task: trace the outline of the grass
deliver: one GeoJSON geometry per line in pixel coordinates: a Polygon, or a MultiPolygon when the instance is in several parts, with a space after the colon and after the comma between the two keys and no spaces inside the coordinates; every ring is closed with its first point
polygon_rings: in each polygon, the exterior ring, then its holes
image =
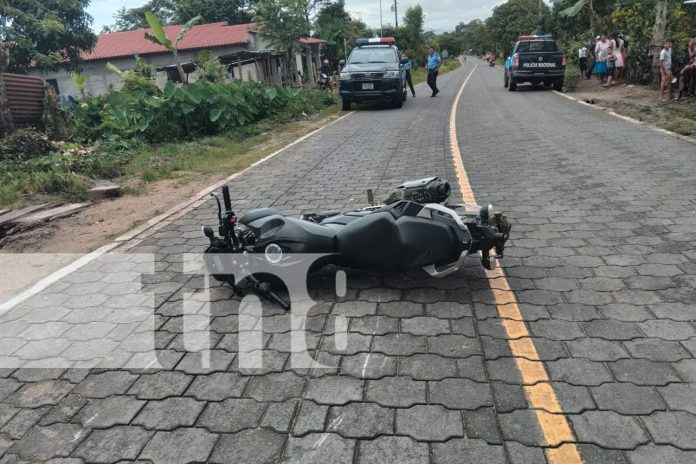
{"type": "MultiPolygon", "coordinates": [[[[451,58],[442,62],[440,70],[440,75],[450,72],[457,69],[461,67],[461,62],[456,58],[451,58]]],[[[427,80],[427,71],[424,67],[420,67],[411,73],[414,86],[424,82],[427,80]]]]}
{"type": "MultiPolygon", "coordinates": [[[[272,122],[261,122],[235,131],[215,136],[206,137],[186,142],[173,142],[154,147],[149,145],[135,152],[126,172],[128,176],[141,176],[144,181],[149,182],[166,179],[177,178],[185,178],[191,174],[200,175],[230,174],[243,169],[273,152],[309,130],[306,122],[290,122],[278,125],[272,122]]],[[[320,112],[313,120],[322,119],[338,112],[339,107],[335,105],[320,112]]]]}

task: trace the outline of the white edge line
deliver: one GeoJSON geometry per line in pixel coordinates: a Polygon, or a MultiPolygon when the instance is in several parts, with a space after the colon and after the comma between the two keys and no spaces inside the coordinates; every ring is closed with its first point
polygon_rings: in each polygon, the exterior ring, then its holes
{"type": "Polygon", "coordinates": [[[164,220],[183,215],[206,201],[209,194],[234,179],[323,130],[350,116],[355,111],[351,111],[303,136],[280,149],[255,162],[248,167],[234,174],[199,192],[191,199],[183,202],[123,235],[116,238],[113,242],[103,246],[81,257],[47,276],[12,298],[0,304],[0,316],[17,305],[36,295],[61,279],[83,267],[108,252],[113,250],[128,241],[150,230],[153,232],[172,222],[164,220]]]}
{"type": "Polygon", "coordinates": [[[682,135],[657,127],[645,122],[617,113],[613,109],[599,105],[590,104],[571,96],[555,90],[551,90],[556,94],[585,106],[601,111],[607,112],[606,113],[630,123],[648,128],[654,131],[689,143],[696,144],[696,138],[682,135]]]}

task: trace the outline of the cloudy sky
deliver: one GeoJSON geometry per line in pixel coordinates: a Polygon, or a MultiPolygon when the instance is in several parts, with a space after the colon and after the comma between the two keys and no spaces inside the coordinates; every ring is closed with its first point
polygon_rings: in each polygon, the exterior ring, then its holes
{"type": "MultiPolygon", "coordinates": [[[[422,4],[425,14],[425,29],[440,32],[453,30],[455,25],[462,21],[467,22],[473,19],[484,19],[489,16],[492,9],[496,4],[503,3],[503,0],[400,0],[398,4],[399,18],[400,22],[407,8],[418,3],[422,4]]],[[[93,29],[99,33],[103,25],[113,23],[113,15],[122,5],[127,8],[136,7],[144,4],[147,0],[124,0],[117,2],[110,0],[92,0],[89,11],[94,18],[93,29]]],[[[346,0],[346,6],[351,15],[361,19],[373,28],[379,27],[380,21],[380,0],[346,0]]],[[[391,9],[394,0],[382,0],[382,14],[384,23],[394,23],[394,14],[391,9]]]]}

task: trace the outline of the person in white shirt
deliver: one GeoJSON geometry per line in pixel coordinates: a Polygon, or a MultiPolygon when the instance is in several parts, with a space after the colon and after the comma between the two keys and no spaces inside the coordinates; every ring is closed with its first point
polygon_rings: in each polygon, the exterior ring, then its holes
{"type": "Polygon", "coordinates": [[[585,75],[587,71],[587,63],[588,51],[587,47],[583,46],[579,49],[578,53],[579,59],[579,64],[581,75],[585,75]]]}
{"type": "Polygon", "coordinates": [[[671,53],[673,44],[672,40],[664,40],[664,46],[660,53],[659,59],[660,61],[661,83],[661,95],[662,99],[668,99],[671,93],[672,69],[672,58],[671,53]]]}
{"type": "Polygon", "coordinates": [[[603,32],[600,36],[600,40],[597,42],[595,50],[596,62],[595,70],[598,77],[602,83],[603,83],[607,74],[608,50],[610,48],[614,49],[614,41],[607,39],[607,33],[603,32]]]}

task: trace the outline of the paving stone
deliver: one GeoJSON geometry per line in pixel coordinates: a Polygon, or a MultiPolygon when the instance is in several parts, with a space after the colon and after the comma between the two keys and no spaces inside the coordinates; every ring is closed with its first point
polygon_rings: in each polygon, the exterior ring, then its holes
{"type": "Polygon", "coordinates": [[[606,340],[599,338],[592,338],[587,337],[579,339],[568,341],[566,345],[572,357],[579,358],[586,358],[593,361],[615,361],[619,359],[623,359],[631,357],[619,341],[606,340]]]}
{"type": "Polygon", "coordinates": [[[673,464],[690,464],[696,461],[696,451],[684,451],[672,446],[651,444],[641,446],[633,450],[625,451],[630,464],[652,464],[656,463],[673,464]]]}
{"type": "Polygon", "coordinates": [[[455,360],[459,377],[465,378],[479,382],[487,382],[487,376],[485,371],[482,357],[478,356],[473,356],[467,358],[455,360]]]}
{"type": "Polygon", "coordinates": [[[389,333],[398,333],[398,328],[399,320],[393,317],[379,316],[362,316],[364,317],[350,318],[350,332],[354,332],[366,335],[383,335],[389,333]]]}
{"type": "Polygon", "coordinates": [[[83,429],[78,425],[74,424],[56,424],[45,427],[36,427],[32,429],[11,448],[10,452],[18,455],[20,459],[33,461],[44,460],[60,456],[67,457],[80,442],[74,439],[84,433],[83,429]]]}
{"type": "Polygon", "coordinates": [[[685,412],[677,411],[661,411],[653,414],[642,419],[645,426],[656,444],[663,444],[675,446],[681,449],[693,449],[696,442],[696,415],[685,412]]]}
{"type": "Polygon", "coordinates": [[[388,334],[386,335],[373,337],[372,351],[394,356],[395,355],[409,356],[413,354],[426,352],[426,337],[418,337],[408,334],[388,334]]]}
{"type": "Polygon", "coordinates": [[[66,381],[60,380],[45,380],[40,382],[31,384],[27,384],[11,396],[9,400],[15,407],[27,407],[34,408],[47,405],[54,405],[59,403],[75,386],[66,381]]]}
{"type": "Polygon", "coordinates": [[[376,379],[388,376],[392,376],[396,374],[397,362],[398,358],[384,355],[380,353],[361,353],[355,355],[343,357],[341,364],[340,373],[348,375],[357,378],[372,379],[376,379]]]}
{"type": "Polygon", "coordinates": [[[128,390],[128,394],[136,396],[139,399],[163,399],[172,396],[181,396],[194,378],[181,372],[171,371],[161,371],[151,374],[141,375],[128,390]]]}
{"type": "Polygon", "coordinates": [[[398,318],[405,318],[424,315],[424,304],[407,301],[401,301],[397,302],[380,303],[378,307],[378,314],[398,318]]]}
{"type": "Polygon", "coordinates": [[[551,385],[557,397],[559,403],[564,413],[578,413],[588,409],[595,409],[595,405],[589,390],[587,387],[580,386],[576,386],[561,382],[552,382],[551,385]]]}
{"type": "Polygon", "coordinates": [[[514,441],[529,446],[545,446],[547,443],[543,433],[539,426],[535,411],[526,409],[521,409],[506,413],[499,414],[499,420],[502,433],[504,440],[514,441]]]}
{"type": "MultiPolygon", "coordinates": [[[[11,374],[13,378],[21,382],[40,382],[46,380],[58,380],[66,371],[66,369],[58,368],[50,369],[52,368],[21,368],[23,369],[18,369],[11,374]]],[[[9,378],[4,380],[10,380],[9,378]]]]}
{"type": "Polygon", "coordinates": [[[318,405],[311,401],[303,400],[300,406],[295,423],[294,423],[292,435],[295,436],[302,436],[312,432],[323,432],[329,409],[329,406],[318,405]]]}
{"type": "Polygon", "coordinates": [[[431,403],[444,405],[447,409],[460,409],[473,410],[488,406],[493,406],[493,398],[488,385],[484,383],[479,383],[464,379],[449,379],[429,382],[429,400],[431,403]]]}
{"type": "Polygon", "coordinates": [[[693,304],[675,303],[659,303],[655,304],[649,305],[650,310],[653,311],[656,316],[661,319],[669,319],[679,321],[694,321],[694,313],[693,304]]]}
{"type": "Polygon", "coordinates": [[[305,382],[305,379],[291,372],[286,372],[282,373],[272,373],[261,376],[254,377],[250,380],[244,395],[253,398],[259,401],[281,401],[293,398],[297,398],[301,397],[305,382]]]}
{"type": "Polygon", "coordinates": [[[354,440],[346,439],[337,434],[331,433],[318,433],[314,434],[309,434],[303,437],[290,437],[288,439],[282,461],[284,463],[301,464],[351,464],[353,461],[354,452],[356,444],[354,440]]]}
{"type": "Polygon", "coordinates": [[[192,428],[185,428],[171,432],[157,432],[151,440],[149,441],[139,457],[144,460],[149,460],[156,464],[183,464],[191,462],[206,462],[219,436],[210,433],[202,429],[192,428]]]}
{"type": "Polygon", "coordinates": [[[334,307],[332,314],[345,316],[346,317],[358,317],[370,315],[375,315],[377,312],[377,303],[362,301],[349,301],[337,303],[334,307]]]}
{"type": "Polygon", "coordinates": [[[690,382],[696,382],[696,359],[687,359],[672,364],[674,369],[683,380],[690,382]]]}
{"type": "Polygon", "coordinates": [[[362,401],[364,381],[345,376],[326,376],[319,378],[312,378],[308,379],[304,396],[305,398],[313,400],[321,404],[342,405],[352,401],[362,401]]]}
{"type": "Polygon", "coordinates": [[[386,377],[382,379],[368,381],[365,396],[366,401],[372,401],[384,406],[401,407],[409,407],[417,404],[426,402],[426,398],[427,382],[413,380],[409,377],[386,377]]]}
{"type": "Polygon", "coordinates": [[[433,455],[432,464],[456,464],[464,462],[484,462],[489,464],[506,463],[507,461],[503,447],[489,444],[481,440],[469,439],[454,439],[444,443],[435,443],[432,445],[433,455]]]}
{"type": "Polygon", "coordinates": [[[43,416],[48,412],[50,408],[48,405],[44,407],[35,409],[21,409],[0,428],[0,432],[8,435],[13,439],[17,439],[23,437],[24,434],[38,423],[43,416]]]}
{"type": "Polygon", "coordinates": [[[614,464],[626,464],[623,451],[614,449],[607,449],[589,444],[578,444],[577,448],[581,456],[584,460],[584,462],[591,463],[614,464]]]}
{"type": "Polygon", "coordinates": [[[672,366],[677,365],[665,362],[659,362],[642,359],[625,359],[612,362],[607,364],[609,368],[618,381],[623,382],[630,382],[639,385],[665,385],[671,382],[680,381],[679,377],[672,366]]]}
{"type": "Polygon", "coordinates": [[[687,351],[677,341],[665,340],[657,338],[639,338],[641,339],[630,340],[625,342],[626,349],[635,357],[647,359],[655,361],[664,361],[671,362],[689,358],[691,357],[687,351]]]}
{"type": "Polygon", "coordinates": [[[209,362],[205,362],[201,352],[192,352],[186,353],[176,367],[177,370],[182,371],[188,374],[205,374],[217,371],[225,371],[230,365],[235,357],[234,353],[228,353],[222,350],[210,350],[209,355],[209,362]]]}
{"type": "Polygon", "coordinates": [[[166,430],[173,430],[182,427],[188,427],[193,426],[200,413],[205,405],[205,403],[189,398],[174,397],[161,400],[153,401],[149,401],[132,422],[134,425],[141,425],[147,429],[166,430]]]}
{"type": "Polygon", "coordinates": [[[279,458],[285,443],[285,435],[268,430],[262,429],[256,429],[252,430],[247,430],[234,434],[222,434],[208,462],[215,463],[228,463],[263,464],[271,462],[276,462],[279,458]]]}
{"type": "Polygon", "coordinates": [[[457,375],[456,364],[454,359],[444,357],[437,355],[413,355],[413,356],[401,358],[399,364],[399,374],[402,376],[409,376],[416,380],[438,380],[450,377],[454,377],[457,375]]]}
{"type": "Polygon", "coordinates": [[[566,382],[575,385],[584,385],[588,386],[599,385],[605,382],[612,381],[612,376],[603,364],[598,362],[577,358],[563,359],[555,361],[549,361],[546,364],[551,380],[555,381],[566,382]]]}
{"type": "Polygon", "coordinates": [[[635,415],[650,414],[655,411],[666,409],[665,403],[655,389],[651,387],[642,386],[638,386],[628,383],[608,383],[597,387],[593,387],[591,391],[599,409],[614,411],[624,415],[635,415]]]}
{"type": "Polygon", "coordinates": [[[468,337],[477,337],[477,333],[475,325],[473,318],[462,318],[460,319],[455,319],[450,321],[452,333],[460,335],[464,335],[468,337]]]}
{"type": "Polygon", "coordinates": [[[372,440],[360,441],[357,457],[358,464],[382,464],[386,462],[397,462],[401,464],[424,464],[429,463],[429,453],[427,444],[417,442],[407,437],[401,437],[383,436],[372,440]]]}
{"type": "Polygon", "coordinates": [[[41,418],[40,425],[51,425],[57,423],[71,421],[75,414],[86,404],[88,400],[80,395],[76,394],[69,394],[56,405],[50,409],[46,415],[41,418]]]}
{"type": "Polygon", "coordinates": [[[407,319],[401,319],[401,332],[408,333],[418,336],[431,336],[450,333],[450,326],[448,321],[434,317],[415,317],[407,319]]]}
{"type": "Polygon", "coordinates": [[[352,403],[345,406],[336,406],[331,408],[329,413],[326,431],[337,433],[345,438],[374,438],[381,435],[392,435],[394,432],[394,410],[377,405],[373,403],[352,403]]]}
{"type": "Polygon", "coordinates": [[[540,320],[526,323],[534,336],[546,338],[554,340],[572,340],[584,337],[585,335],[578,324],[575,322],[556,320],[540,320]]]}
{"type": "Polygon", "coordinates": [[[590,337],[601,338],[608,340],[630,340],[642,335],[634,323],[612,320],[597,320],[581,323],[584,329],[590,337]]]}
{"type": "Polygon", "coordinates": [[[470,439],[481,439],[490,444],[503,444],[498,428],[496,413],[495,409],[491,407],[484,407],[477,410],[463,411],[464,419],[466,437],[470,439]]]}
{"type": "Polygon", "coordinates": [[[95,428],[104,428],[116,425],[127,425],[139,412],[146,402],[127,396],[115,396],[103,399],[90,399],[75,417],[76,421],[86,427],[95,428]]]}
{"type": "Polygon", "coordinates": [[[481,350],[480,343],[474,338],[461,335],[440,335],[433,337],[428,337],[427,342],[429,353],[437,354],[448,357],[466,357],[474,355],[481,355],[481,350]]]}
{"type": "Polygon", "coordinates": [[[689,412],[696,415],[696,384],[691,383],[687,384],[671,384],[657,389],[660,394],[664,399],[671,410],[679,410],[689,412]]]}
{"type": "Polygon", "coordinates": [[[512,441],[507,441],[505,444],[505,448],[507,449],[511,464],[546,464],[547,462],[542,448],[536,447],[531,447],[512,441]]]}
{"type": "Polygon", "coordinates": [[[516,363],[515,359],[511,358],[501,358],[488,361],[484,361],[488,375],[491,380],[498,380],[514,384],[522,384],[523,380],[516,363]]]}
{"type": "Polygon", "coordinates": [[[653,337],[668,340],[686,340],[692,337],[696,336],[696,329],[692,326],[680,321],[662,320],[650,320],[638,324],[639,328],[649,337],[653,337]]]}
{"type": "Polygon", "coordinates": [[[578,441],[596,444],[604,448],[621,449],[633,449],[639,445],[651,441],[635,417],[623,416],[614,412],[606,411],[587,411],[581,414],[568,416],[576,433],[578,441]]]}
{"type": "Polygon", "coordinates": [[[631,321],[639,322],[651,319],[654,317],[644,306],[617,303],[600,307],[601,312],[608,318],[617,320],[630,322],[631,321]]]}
{"type": "Polygon", "coordinates": [[[258,402],[252,399],[228,399],[218,403],[208,403],[200,416],[196,425],[207,429],[213,432],[230,433],[235,433],[248,428],[258,427],[266,409],[266,404],[258,402]]]}
{"type": "Polygon", "coordinates": [[[371,336],[350,332],[341,336],[329,335],[324,336],[321,345],[322,350],[330,353],[337,354],[350,355],[362,352],[369,352],[372,340],[371,336]]]}
{"type": "Polygon", "coordinates": [[[83,396],[91,398],[105,398],[109,396],[125,394],[138,378],[138,376],[126,371],[108,371],[89,375],[75,387],[75,392],[83,396]]]}
{"type": "Polygon", "coordinates": [[[445,301],[431,304],[426,304],[425,308],[425,312],[427,315],[443,319],[449,318],[454,319],[458,319],[464,317],[473,317],[473,309],[471,305],[457,302],[443,302],[445,301]]]}
{"type": "Polygon", "coordinates": [[[124,426],[116,426],[109,429],[92,431],[89,435],[72,454],[88,462],[105,463],[110,463],[122,460],[135,460],[146,443],[153,434],[140,427],[124,426]]]}
{"type": "Polygon", "coordinates": [[[289,432],[291,423],[300,400],[290,400],[279,403],[270,403],[263,418],[262,417],[261,427],[272,429],[277,432],[285,433],[289,432]]]}
{"type": "Polygon", "coordinates": [[[0,402],[4,401],[8,397],[22,386],[22,384],[14,379],[6,378],[0,378],[0,402]]]}
{"type": "Polygon", "coordinates": [[[406,435],[420,441],[444,441],[452,438],[464,436],[462,416],[460,412],[448,410],[438,405],[419,405],[406,409],[396,409],[396,433],[400,435],[406,435]]]}
{"type": "Polygon", "coordinates": [[[519,409],[527,409],[527,399],[522,386],[493,381],[490,383],[497,411],[500,413],[510,412],[519,409]]]}

